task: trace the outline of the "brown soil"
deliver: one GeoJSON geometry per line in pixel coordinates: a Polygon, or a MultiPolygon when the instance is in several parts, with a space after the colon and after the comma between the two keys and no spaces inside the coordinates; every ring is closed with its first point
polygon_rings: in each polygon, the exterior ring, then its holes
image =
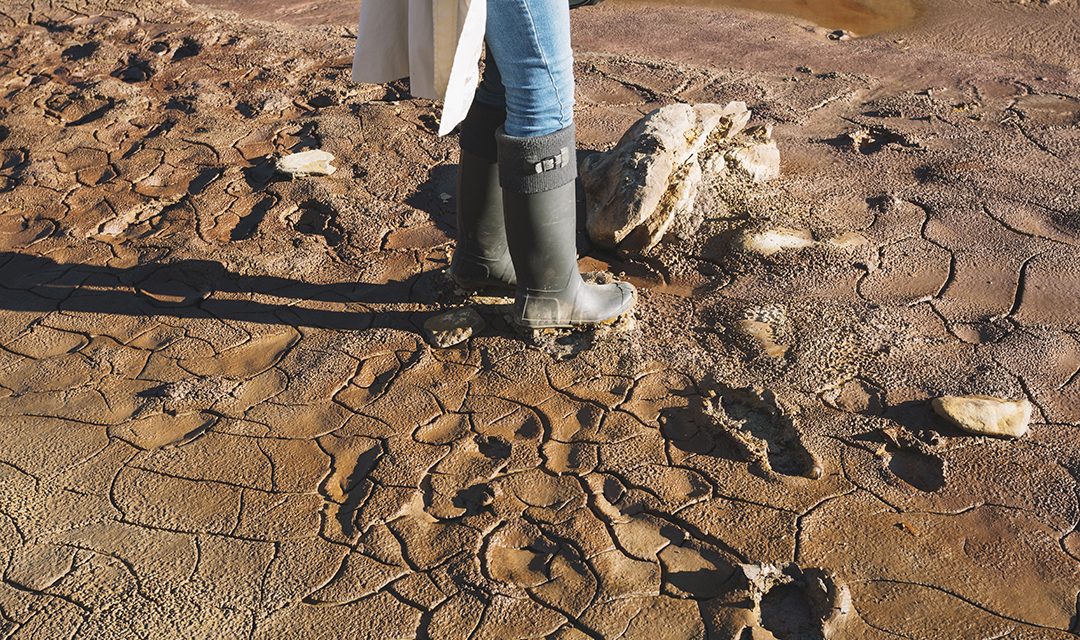
{"type": "MultiPolygon", "coordinates": [[[[400,638],[720,638],[748,619],[741,565],[767,563],[825,570],[850,589],[852,606],[841,638],[1069,638],[1080,629],[1080,436],[1080,86],[1077,3],[962,1],[935,2],[908,30],[864,39],[830,41],[827,25],[741,10],[608,4],[575,12],[581,146],[607,149],[639,115],[671,102],[746,100],[782,146],[784,176],[749,192],[711,184],[698,197],[704,222],[692,237],[669,239],[648,259],[586,251],[583,266],[625,272],[644,287],[634,322],[592,333],[525,336],[509,328],[498,305],[481,307],[489,328],[460,347],[437,351],[424,342],[420,326],[431,314],[461,302],[441,275],[452,246],[455,139],[434,137],[434,106],[407,98],[400,87],[350,84],[351,18],[323,26],[251,20],[171,0],[13,1],[0,12],[0,638],[400,638]],[[964,436],[930,412],[929,398],[964,392],[1028,398],[1037,406],[1031,432],[1017,442],[964,436]],[[275,156],[317,146],[337,155],[336,175],[288,181],[273,175],[275,156]],[[780,228],[807,229],[818,245],[761,258],[736,249],[747,231],[780,228]],[[844,133],[868,131],[854,147],[844,133]]],[[[778,638],[814,637],[814,607],[805,582],[792,582],[761,597],[761,623],[778,638]]],[[[308,24],[333,5],[279,4],[254,17],[308,24]]]]}

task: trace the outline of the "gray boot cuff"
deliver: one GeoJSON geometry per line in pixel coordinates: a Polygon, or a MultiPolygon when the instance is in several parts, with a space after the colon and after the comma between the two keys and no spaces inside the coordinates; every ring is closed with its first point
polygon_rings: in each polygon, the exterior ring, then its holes
{"type": "Polygon", "coordinates": [[[495,138],[496,131],[502,127],[506,117],[506,113],[504,109],[488,106],[475,99],[466,117],[460,125],[460,149],[494,163],[497,159],[497,144],[495,138]]]}
{"type": "Polygon", "coordinates": [[[514,137],[506,135],[501,126],[496,133],[498,143],[500,183],[503,188],[516,193],[530,194],[549,191],[573,181],[577,176],[577,167],[575,137],[575,128],[573,124],[561,130],[544,136],[534,137],[514,137]]]}

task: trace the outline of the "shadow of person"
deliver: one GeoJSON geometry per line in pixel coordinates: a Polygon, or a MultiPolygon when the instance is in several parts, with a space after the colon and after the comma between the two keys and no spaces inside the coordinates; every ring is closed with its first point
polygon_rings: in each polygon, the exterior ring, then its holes
{"type": "Polygon", "coordinates": [[[294,279],[262,275],[249,276],[231,272],[221,263],[210,260],[184,260],[168,264],[153,263],[125,268],[59,263],[48,257],[0,251],[0,309],[46,313],[56,311],[148,316],[219,319],[333,329],[363,329],[377,326],[417,331],[416,319],[424,312],[380,308],[389,305],[430,301],[442,285],[440,272],[425,272],[403,280],[377,284],[351,282],[312,284],[294,279]],[[304,305],[311,302],[348,305],[347,311],[304,305]]]}

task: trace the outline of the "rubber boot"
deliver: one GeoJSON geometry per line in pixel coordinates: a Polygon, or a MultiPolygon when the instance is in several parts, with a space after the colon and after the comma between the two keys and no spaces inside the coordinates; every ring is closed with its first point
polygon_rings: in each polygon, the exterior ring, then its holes
{"type": "Polygon", "coordinates": [[[475,101],[461,127],[460,143],[461,149],[457,179],[457,216],[458,238],[448,273],[458,286],[469,291],[478,291],[486,289],[513,290],[516,282],[514,270],[507,243],[503,212],[502,195],[498,180],[497,148],[495,133],[505,119],[505,111],[484,105],[475,101]]]}
{"type": "Polygon", "coordinates": [[[522,138],[508,136],[501,128],[498,132],[500,179],[503,191],[503,204],[510,251],[517,276],[515,320],[527,328],[571,328],[608,323],[628,312],[634,304],[635,290],[629,283],[595,284],[584,282],[578,269],[576,247],[576,212],[575,179],[577,175],[574,126],[542,137],[522,138]]]}

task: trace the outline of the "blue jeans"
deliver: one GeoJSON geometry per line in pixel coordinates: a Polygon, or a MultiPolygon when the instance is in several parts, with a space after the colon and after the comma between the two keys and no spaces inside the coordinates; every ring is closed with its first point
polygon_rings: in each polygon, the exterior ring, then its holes
{"type": "Polygon", "coordinates": [[[488,0],[485,70],[476,97],[482,104],[507,110],[507,117],[504,126],[506,134],[515,137],[535,137],[550,134],[570,126],[573,122],[574,90],[573,57],[570,41],[569,5],[567,0],[488,0]]]}

